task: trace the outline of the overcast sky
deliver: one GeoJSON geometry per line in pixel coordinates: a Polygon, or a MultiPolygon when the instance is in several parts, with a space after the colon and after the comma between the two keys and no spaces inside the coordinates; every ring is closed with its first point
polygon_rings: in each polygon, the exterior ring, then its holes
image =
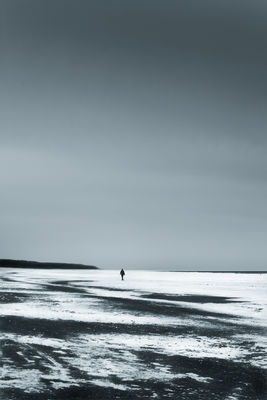
{"type": "Polygon", "coordinates": [[[267,74],[267,6],[264,0],[6,0],[0,1],[0,258],[10,258],[89,263],[105,267],[144,267],[176,269],[267,269],[267,74]]]}

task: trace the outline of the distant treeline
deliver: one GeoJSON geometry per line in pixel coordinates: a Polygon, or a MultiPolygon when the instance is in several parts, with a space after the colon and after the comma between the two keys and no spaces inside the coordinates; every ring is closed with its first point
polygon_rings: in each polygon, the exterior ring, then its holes
{"type": "Polygon", "coordinates": [[[63,263],[43,262],[29,261],[23,260],[1,259],[0,260],[0,267],[7,268],[33,268],[54,269],[99,269],[95,266],[81,264],[65,263],[63,263]]]}

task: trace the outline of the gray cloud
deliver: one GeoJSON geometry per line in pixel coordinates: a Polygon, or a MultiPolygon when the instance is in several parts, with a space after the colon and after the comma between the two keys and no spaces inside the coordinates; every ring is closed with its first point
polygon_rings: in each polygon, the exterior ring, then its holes
{"type": "Polygon", "coordinates": [[[265,238],[267,233],[266,216],[266,79],[267,55],[266,6],[263,1],[248,2],[216,1],[79,1],[0,0],[0,48],[1,52],[0,81],[1,86],[0,101],[1,110],[0,129],[1,236],[0,251],[2,257],[43,259],[94,263],[108,267],[123,264],[136,267],[149,266],[157,268],[266,268],[265,238]]]}

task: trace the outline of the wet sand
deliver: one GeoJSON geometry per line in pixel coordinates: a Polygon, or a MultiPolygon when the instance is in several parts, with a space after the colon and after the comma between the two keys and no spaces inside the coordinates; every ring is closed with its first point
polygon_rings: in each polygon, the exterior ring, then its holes
{"type": "Polygon", "coordinates": [[[264,342],[266,335],[264,324],[248,323],[247,319],[237,315],[197,308],[197,304],[227,305],[232,302],[246,304],[246,299],[232,297],[192,294],[184,295],[154,292],[146,293],[142,290],[133,294],[132,288],[100,286],[94,279],[69,280],[38,278],[2,272],[0,324],[1,331],[0,348],[2,354],[0,363],[1,373],[0,400],[37,399],[145,399],[232,400],[237,399],[250,400],[267,398],[266,348],[264,342]],[[89,315],[94,308],[114,317],[114,321],[94,320],[94,315],[89,321],[78,311],[83,310],[89,315]],[[41,315],[31,314],[26,306],[39,310],[41,315]],[[52,313],[61,310],[57,319],[52,313]],[[66,308],[74,314],[64,314],[66,308]],[[154,317],[160,323],[151,323],[154,317]]]}

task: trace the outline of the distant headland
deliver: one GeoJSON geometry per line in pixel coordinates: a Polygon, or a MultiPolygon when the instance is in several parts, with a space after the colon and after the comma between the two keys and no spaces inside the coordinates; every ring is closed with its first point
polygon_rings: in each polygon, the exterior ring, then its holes
{"type": "Polygon", "coordinates": [[[34,261],[20,260],[4,259],[0,259],[0,268],[29,268],[50,269],[98,269],[98,267],[90,265],[79,264],[71,263],[67,263],[45,262],[40,262],[34,261]]]}

